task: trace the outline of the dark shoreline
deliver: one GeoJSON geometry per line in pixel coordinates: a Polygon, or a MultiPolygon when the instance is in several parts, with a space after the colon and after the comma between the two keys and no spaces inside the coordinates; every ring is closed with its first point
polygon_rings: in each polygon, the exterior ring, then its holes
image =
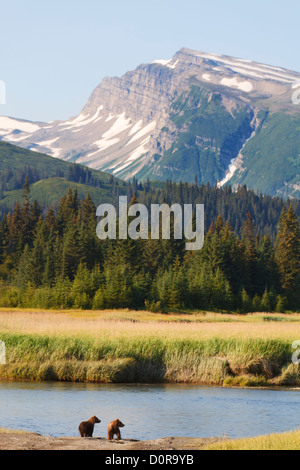
{"type": "Polygon", "coordinates": [[[300,387],[292,386],[271,385],[269,386],[230,386],[218,385],[200,382],[199,383],[181,382],[129,382],[91,382],[69,381],[55,381],[51,380],[47,381],[18,378],[5,378],[0,377],[0,383],[11,382],[21,383],[44,384],[67,384],[74,385],[78,384],[97,385],[99,386],[104,385],[108,385],[112,386],[116,385],[129,386],[149,386],[147,387],[156,386],[183,386],[206,388],[228,389],[241,390],[249,390],[290,391],[300,391],[300,387]]]}

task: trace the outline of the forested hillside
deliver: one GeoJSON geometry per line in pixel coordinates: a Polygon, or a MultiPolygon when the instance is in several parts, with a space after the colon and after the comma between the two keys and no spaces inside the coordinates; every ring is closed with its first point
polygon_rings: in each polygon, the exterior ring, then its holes
{"type": "Polygon", "coordinates": [[[114,177],[100,171],[93,170],[83,166],[59,160],[49,156],[17,147],[4,142],[0,142],[0,217],[13,209],[17,201],[22,201],[22,188],[27,175],[32,185],[31,190],[32,200],[37,200],[42,209],[48,209],[50,205],[57,206],[60,200],[66,193],[69,187],[75,188],[76,186],[81,197],[85,196],[89,191],[93,196],[95,203],[99,204],[104,200],[112,203],[113,189],[114,185],[126,186],[126,184],[114,177]]]}
{"type": "MultiPolygon", "coordinates": [[[[187,204],[205,204],[205,222],[207,231],[211,223],[219,215],[232,226],[236,234],[240,234],[243,222],[248,212],[252,215],[256,232],[260,235],[269,235],[272,241],[276,239],[278,222],[283,206],[288,208],[290,203],[279,198],[262,195],[248,189],[244,185],[234,192],[230,186],[219,188],[207,184],[198,185],[196,176],[194,184],[184,183],[160,182],[146,181],[142,183],[133,178],[130,182],[125,182],[111,175],[76,164],[67,162],[42,154],[17,147],[0,141],[0,220],[4,214],[12,212],[17,202],[22,205],[23,187],[26,177],[29,176],[30,188],[29,199],[31,203],[37,202],[44,217],[51,206],[55,211],[62,199],[67,193],[69,187],[74,192],[76,188],[79,199],[85,198],[88,194],[96,206],[103,203],[111,203],[117,206],[119,195],[127,195],[129,201],[135,192],[141,203],[146,204],[148,208],[153,203],[160,203],[164,201],[170,204],[174,203],[187,204]]],[[[293,200],[293,207],[298,217],[300,217],[300,204],[299,200],[293,200]]]]}
{"type": "MultiPolygon", "coordinates": [[[[154,188],[148,183],[141,185],[134,181],[127,185],[127,194],[134,200],[148,204],[156,202],[177,202],[204,203],[207,229],[204,248],[197,252],[186,252],[184,240],[150,240],[146,241],[118,240],[100,241],[96,235],[96,208],[89,194],[80,200],[77,189],[71,190],[62,198],[56,210],[50,207],[43,216],[37,202],[31,202],[29,181],[27,178],[23,189],[22,202],[16,204],[12,212],[3,216],[0,226],[0,275],[1,281],[0,306],[11,307],[68,308],[146,308],[154,311],[168,309],[213,309],[245,312],[252,311],[282,311],[300,309],[300,236],[298,219],[299,203],[293,206],[278,199],[264,198],[242,188],[238,193],[233,193],[230,188],[218,189],[207,186],[168,183],[162,188],[154,188]]],[[[115,186],[116,196],[119,188],[115,186]]]]}

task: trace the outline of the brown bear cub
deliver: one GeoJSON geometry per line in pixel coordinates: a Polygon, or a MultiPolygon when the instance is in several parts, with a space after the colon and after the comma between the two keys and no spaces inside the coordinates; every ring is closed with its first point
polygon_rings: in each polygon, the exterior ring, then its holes
{"type": "Polygon", "coordinates": [[[95,416],[94,416],[87,421],[81,422],[78,429],[81,437],[91,437],[93,436],[94,426],[96,423],[100,423],[102,421],[95,416]]]}
{"type": "Polygon", "coordinates": [[[124,427],[125,425],[118,419],[113,420],[108,426],[108,440],[113,440],[114,435],[118,436],[117,437],[117,441],[121,439],[120,427],[124,427]]]}

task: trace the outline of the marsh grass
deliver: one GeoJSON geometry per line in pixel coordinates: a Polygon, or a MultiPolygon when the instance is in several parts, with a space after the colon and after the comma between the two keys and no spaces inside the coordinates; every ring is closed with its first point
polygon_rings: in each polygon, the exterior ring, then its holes
{"type": "Polygon", "coordinates": [[[202,450],[272,450],[282,451],[285,450],[300,450],[300,430],[295,430],[297,431],[280,434],[273,434],[265,436],[259,436],[254,438],[250,438],[224,441],[204,447],[202,450]]]}
{"type": "Polygon", "coordinates": [[[26,434],[27,432],[28,431],[18,430],[13,430],[6,428],[0,428],[0,434],[26,434]]]}
{"type": "Polygon", "coordinates": [[[124,311],[92,312],[72,311],[63,312],[3,310],[0,314],[0,339],[6,343],[7,364],[0,366],[0,378],[18,378],[32,380],[50,380],[90,382],[172,382],[195,383],[234,386],[297,385],[300,381],[300,366],[291,367],[292,343],[300,337],[300,323],[296,322],[297,316],[292,316],[296,320],[285,323],[264,321],[258,314],[245,317],[233,316],[226,322],[219,321],[221,315],[213,314],[202,314],[188,315],[190,321],[182,322],[184,315],[174,314],[165,316],[142,312],[124,311]]]}

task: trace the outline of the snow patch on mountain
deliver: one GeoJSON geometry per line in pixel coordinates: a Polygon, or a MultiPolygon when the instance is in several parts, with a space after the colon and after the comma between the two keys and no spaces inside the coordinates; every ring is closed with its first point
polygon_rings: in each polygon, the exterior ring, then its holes
{"type": "Polygon", "coordinates": [[[41,141],[37,144],[40,146],[50,146],[60,138],[58,137],[55,138],[50,140],[45,141],[41,141]]]}
{"type": "Polygon", "coordinates": [[[179,61],[180,60],[177,60],[172,64],[173,59],[166,60],[162,60],[161,59],[151,62],[154,64],[158,64],[164,66],[166,66],[171,69],[175,69],[179,61]]]}
{"type": "MultiPolygon", "coordinates": [[[[55,158],[61,158],[62,152],[63,149],[61,148],[57,148],[55,149],[51,149],[50,155],[54,157],[55,158]]],[[[39,151],[38,149],[35,151],[39,151]]]]}
{"type": "Polygon", "coordinates": [[[33,133],[40,129],[40,126],[37,125],[27,121],[21,121],[8,117],[3,117],[5,116],[1,117],[0,118],[0,128],[1,130],[12,131],[17,131],[15,130],[22,131],[28,133],[33,133]]]}
{"type": "Polygon", "coordinates": [[[260,74],[259,78],[266,79],[270,79],[281,82],[290,83],[294,80],[293,75],[281,68],[271,66],[263,64],[253,63],[253,61],[225,57],[215,54],[196,53],[198,56],[204,59],[207,59],[220,64],[224,64],[234,71],[234,67],[240,69],[240,73],[244,75],[250,75],[250,73],[253,77],[255,72],[260,74]]]}
{"type": "Polygon", "coordinates": [[[58,126],[61,127],[65,127],[72,126],[77,123],[86,119],[87,119],[88,116],[86,114],[82,113],[81,112],[78,116],[73,119],[70,120],[59,124],[58,126]]]}
{"type": "Polygon", "coordinates": [[[129,132],[128,135],[131,136],[138,132],[142,127],[143,121],[143,120],[139,120],[133,127],[129,132]]]}
{"type": "Polygon", "coordinates": [[[253,86],[251,82],[247,81],[242,81],[239,82],[237,78],[235,77],[233,78],[223,78],[221,81],[221,85],[228,86],[226,87],[236,88],[240,89],[240,90],[248,93],[252,91],[253,90],[253,86]]]}
{"type": "Polygon", "coordinates": [[[167,64],[167,67],[171,69],[175,69],[179,61],[180,60],[176,60],[176,62],[175,63],[171,65],[172,64],[167,64]]]}
{"type": "Polygon", "coordinates": [[[107,140],[123,132],[132,126],[131,120],[125,118],[125,112],[117,116],[117,119],[110,129],[102,135],[102,139],[107,140]]]}
{"type": "Polygon", "coordinates": [[[128,146],[132,144],[132,143],[150,133],[155,129],[156,125],[156,121],[154,121],[145,126],[145,127],[132,137],[132,139],[125,145],[128,146]]]}
{"type": "Polygon", "coordinates": [[[135,161],[137,159],[147,152],[146,144],[149,143],[150,139],[150,136],[148,136],[141,144],[131,155],[126,161],[129,162],[135,161]]]}
{"type": "Polygon", "coordinates": [[[167,60],[157,59],[159,60],[155,60],[151,63],[163,65],[165,66],[170,63],[172,59],[167,60]]]}

